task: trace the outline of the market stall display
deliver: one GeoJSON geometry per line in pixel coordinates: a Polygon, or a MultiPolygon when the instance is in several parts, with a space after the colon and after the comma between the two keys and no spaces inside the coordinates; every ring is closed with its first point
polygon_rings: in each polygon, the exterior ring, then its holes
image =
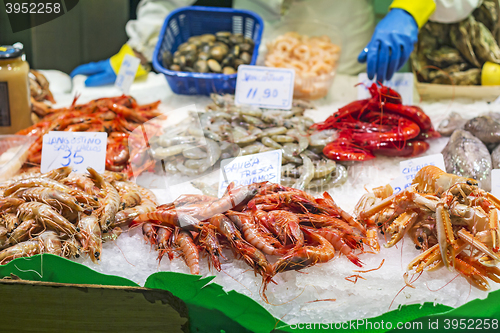
{"type": "Polygon", "coordinates": [[[205,112],[200,113],[192,112],[187,118],[172,126],[163,128],[156,136],[149,136],[150,155],[162,164],[164,171],[170,174],[178,173],[190,177],[199,176],[218,166],[219,160],[280,149],[283,155],[282,183],[302,190],[307,189],[320,192],[332,186],[340,186],[347,180],[346,168],[326,158],[322,153],[323,148],[335,138],[335,131],[326,131],[319,133],[314,133],[308,128],[313,124],[313,120],[303,115],[305,111],[314,107],[311,103],[294,98],[291,110],[273,110],[239,105],[235,105],[234,95],[225,95],[211,94],[213,104],[207,105],[205,112]]]}
{"type": "MultiPolygon", "coordinates": [[[[29,149],[28,162],[37,165],[41,164],[41,153],[43,141],[43,135],[51,131],[96,132],[108,132],[108,142],[106,156],[106,169],[111,171],[124,172],[131,172],[129,165],[130,158],[140,158],[144,147],[137,147],[137,150],[131,149],[133,157],[131,157],[128,147],[134,147],[133,140],[129,140],[129,135],[135,128],[151,119],[161,115],[157,108],[160,101],[145,105],[138,105],[134,98],[130,96],[123,95],[118,97],[98,99],[82,105],[76,105],[77,97],[73,101],[72,105],[66,108],[54,109],[48,109],[46,115],[36,124],[21,130],[16,134],[37,138],[29,149]]],[[[153,165],[142,165],[142,171],[147,169],[153,165]]]]}
{"type": "Polygon", "coordinates": [[[354,250],[362,250],[365,239],[365,228],[337,205],[326,191],[321,198],[316,198],[302,191],[284,186],[266,182],[233,188],[229,187],[225,195],[219,199],[202,195],[184,195],[173,202],[158,207],[155,211],[140,215],[134,220],[133,225],[141,225],[145,237],[160,253],[158,257],[160,261],[164,254],[172,252],[173,247],[179,248],[192,274],[199,274],[199,249],[205,253],[210,264],[219,271],[221,270],[222,247],[229,247],[236,257],[240,257],[263,278],[263,292],[276,274],[291,270],[298,270],[334,259],[337,250],[354,264],[361,267],[361,263],[354,250]],[[273,263],[266,256],[276,256],[273,263]]]}
{"type": "MultiPolygon", "coordinates": [[[[132,85],[129,95],[116,96],[117,87],[94,87],[81,93],[87,104],[77,104],[79,87],[55,109],[42,101],[54,102],[46,78],[34,71],[30,77],[33,111],[41,119],[35,125],[22,127],[6,149],[0,150],[0,194],[0,277],[53,279],[56,274],[45,275],[44,263],[55,264],[49,270],[89,271],[115,275],[125,283],[169,290],[187,304],[192,331],[203,331],[202,315],[234,319],[237,325],[214,319],[205,331],[270,331],[277,327],[292,333],[298,323],[338,323],[388,317],[406,323],[420,317],[498,295],[500,285],[498,212],[500,201],[489,192],[491,170],[500,166],[500,123],[496,113],[479,115],[476,104],[466,105],[476,117],[468,120],[455,113],[435,131],[434,127],[456,103],[403,105],[401,95],[386,86],[374,84],[367,87],[372,97],[358,101],[341,88],[354,86],[353,78],[336,73],[341,51],[338,33],[322,22],[286,23],[259,49],[264,23],[258,15],[242,10],[196,7],[174,9],[164,22],[153,57],[153,65],[160,74],[149,73],[148,77],[165,78],[172,90],[137,89],[132,85]],[[107,132],[106,171],[100,174],[90,167],[87,174],[76,174],[68,167],[40,173],[43,136],[50,131],[107,132]],[[255,65],[260,50],[265,66],[291,68],[296,72],[292,108],[285,110],[236,104],[234,95],[238,65],[255,65]],[[274,151],[272,163],[282,169],[280,183],[244,181],[239,188],[225,179],[222,160],[274,151]],[[415,156],[428,156],[442,151],[447,172],[421,164],[411,186],[396,193],[388,183],[403,178],[399,163],[415,156]],[[341,80],[335,89],[329,90],[334,77],[341,80]],[[308,100],[322,98],[329,92],[333,95],[313,104],[308,100]],[[138,101],[162,100],[141,106],[138,101]],[[13,175],[26,160],[22,173],[13,175]],[[199,98],[174,94],[205,95],[199,98]],[[407,317],[397,317],[407,310],[407,317]]],[[[435,84],[477,83],[483,63],[500,63],[500,51],[497,44],[498,3],[488,0],[465,21],[447,26],[428,22],[421,30],[419,45],[413,57],[415,74],[435,84]]],[[[486,106],[487,112],[500,110],[493,103],[486,106]]]]}
{"type": "Polygon", "coordinates": [[[120,226],[141,214],[151,211],[156,207],[156,198],[151,192],[126,180],[123,174],[108,172],[102,175],[89,167],[89,175],[71,174],[71,167],[63,167],[44,174],[37,172],[22,173],[0,184],[2,195],[0,199],[1,218],[0,233],[0,264],[5,264],[14,259],[41,253],[50,253],[70,258],[74,257],[87,256],[95,263],[100,259],[103,242],[116,239],[122,232],[120,226]]]}
{"type": "Polygon", "coordinates": [[[392,187],[387,191],[375,191],[364,196],[357,205],[357,216],[368,227],[377,228],[389,239],[384,246],[391,247],[400,242],[405,234],[410,234],[416,248],[425,251],[408,264],[408,274],[419,274],[426,270],[434,270],[443,266],[451,270],[453,269],[465,277],[472,286],[484,290],[491,289],[486,277],[500,284],[500,269],[496,266],[500,260],[497,253],[500,245],[500,233],[498,225],[498,210],[500,206],[500,200],[489,193],[479,188],[475,180],[446,173],[435,166],[426,166],[419,171],[413,180],[411,187],[397,194],[392,194],[392,187]]]}
{"type": "Polygon", "coordinates": [[[355,101],[341,108],[323,122],[314,124],[312,128],[320,131],[334,129],[338,130],[338,138],[326,145],[322,152],[329,158],[339,161],[365,161],[375,158],[375,154],[390,156],[401,156],[406,157],[420,155],[429,148],[429,144],[424,140],[430,138],[439,137],[439,133],[434,130],[430,118],[417,106],[410,106],[402,105],[401,97],[396,91],[384,86],[378,87],[375,83],[368,89],[372,97],[368,99],[355,101]]]}

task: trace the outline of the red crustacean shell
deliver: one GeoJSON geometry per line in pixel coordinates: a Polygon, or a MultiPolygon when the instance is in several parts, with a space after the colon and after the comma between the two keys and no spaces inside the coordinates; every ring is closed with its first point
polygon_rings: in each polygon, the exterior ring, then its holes
{"type": "Polygon", "coordinates": [[[362,161],[374,158],[376,154],[391,156],[414,156],[425,152],[429,147],[424,139],[439,137],[439,133],[435,131],[429,118],[420,107],[403,105],[401,97],[397,92],[387,87],[374,84],[368,88],[372,98],[354,101],[341,108],[323,122],[314,124],[312,128],[317,130],[332,129],[339,129],[339,137],[324,148],[323,152],[327,157],[339,161],[345,161],[349,160],[362,161]]]}

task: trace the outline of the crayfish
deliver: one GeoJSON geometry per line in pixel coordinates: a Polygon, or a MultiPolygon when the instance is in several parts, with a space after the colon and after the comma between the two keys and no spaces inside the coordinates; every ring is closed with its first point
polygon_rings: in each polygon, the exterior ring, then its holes
{"type": "Polygon", "coordinates": [[[401,96],[393,89],[383,86],[379,87],[374,83],[368,89],[372,97],[368,99],[357,100],[341,108],[323,122],[314,124],[311,128],[318,130],[335,129],[339,130],[337,139],[324,147],[323,152],[328,158],[339,161],[363,161],[375,158],[375,154],[405,157],[418,155],[428,150],[429,145],[424,139],[439,137],[439,133],[435,131],[429,118],[420,107],[403,105],[401,96]]]}

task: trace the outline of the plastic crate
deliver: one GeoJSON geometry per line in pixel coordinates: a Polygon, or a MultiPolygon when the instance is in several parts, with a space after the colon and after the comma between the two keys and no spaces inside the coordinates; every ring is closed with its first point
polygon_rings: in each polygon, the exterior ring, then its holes
{"type": "Polygon", "coordinates": [[[250,11],[225,8],[192,6],[180,8],[171,12],[165,20],[153,56],[153,65],[156,71],[164,74],[173,92],[177,94],[192,95],[208,95],[212,93],[234,93],[236,85],[237,74],[228,75],[213,73],[196,73],[172,71],[163,67],[162,58],[165,51],[175,52],[180,44],[186,41],[190,37],[210,33],[214,34],[220,31],[230,31],[234,33],[241,33],[246,37],[252,38],[255,44],[251,65],[256,63],[264,25],[261,17],[250,11]]]}

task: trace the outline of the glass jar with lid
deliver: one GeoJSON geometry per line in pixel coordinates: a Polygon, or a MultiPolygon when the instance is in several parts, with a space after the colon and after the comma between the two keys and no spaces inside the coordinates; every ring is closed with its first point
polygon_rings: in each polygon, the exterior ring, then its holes
{"type": "Polygon", "coordinates": [[[12,46],[0,46],[0,134],[13,134],[32,125],[30,96],[29,81],[29,65],[23,58],[23,50],[12,46]]]}

